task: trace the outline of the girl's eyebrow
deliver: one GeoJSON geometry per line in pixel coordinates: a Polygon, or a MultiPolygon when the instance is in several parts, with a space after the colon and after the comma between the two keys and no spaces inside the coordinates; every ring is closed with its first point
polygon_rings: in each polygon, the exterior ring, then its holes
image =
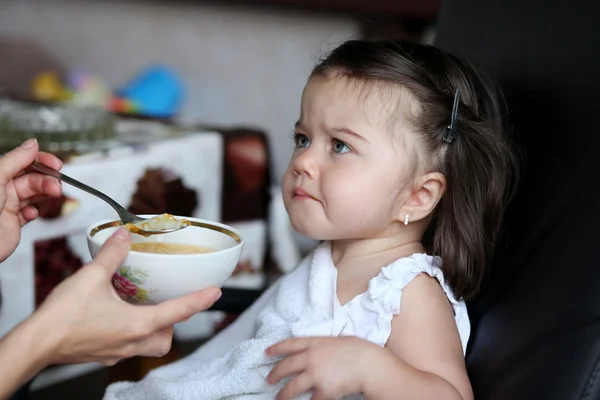
{"type": "Polygon", "coordinates": [[[370,142],[367,139],[355,132],[350,129],[342,127],[334,127],[330,129],[335,132],[345,133],[358,138],[366,142],[370,142]]]}
{"type": "MultiPolygon", "coordinates": [[[[334,127],[329,129],[334,132],[335,132],[348,134],[355,137],[368,143],[369,141],[365,138],[351,129],[342,127],[334,127]]],[[[295,129],[301,129],[304,127],[299,119],[294,125],[295,129]]]]}

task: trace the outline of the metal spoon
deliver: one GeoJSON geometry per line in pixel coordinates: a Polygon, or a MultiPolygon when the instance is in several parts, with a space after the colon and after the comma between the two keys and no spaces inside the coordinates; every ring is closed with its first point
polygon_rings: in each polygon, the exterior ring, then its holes
{"type": "Polygon", "coordinates": [[[135,233],[146,236],[157,234],[163,234],[173,232],[184,228],[188,226],[184,221],[178,227],[174,228],[155,230],[145,230],[137,225],[149,219],[144,218],[131,213],[111,198],[103,193],[84,184],[68,176],[41,163],[36,160],[31,165],[32,169],[45,175],[53,177],[80,189],[103,200],[111,206],[117,213],[124,225],[130,223],[136,225],[135,233]]]}

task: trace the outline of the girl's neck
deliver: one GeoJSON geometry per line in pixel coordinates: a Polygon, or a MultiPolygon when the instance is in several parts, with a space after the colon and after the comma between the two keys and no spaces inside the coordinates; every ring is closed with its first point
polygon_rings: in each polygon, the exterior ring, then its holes
{"type": "Polygon", "coordinates": [[[402,235],[397,235],[392,237],[363,239],[341,240],[332,241],[332,258],[335,265],[337,265],[348,260],[365,259],[376,257],[394,257],[398,258],[408,256],[415,253],[424,252],[424,248],[420,240],[420,238],[402,235]]]}

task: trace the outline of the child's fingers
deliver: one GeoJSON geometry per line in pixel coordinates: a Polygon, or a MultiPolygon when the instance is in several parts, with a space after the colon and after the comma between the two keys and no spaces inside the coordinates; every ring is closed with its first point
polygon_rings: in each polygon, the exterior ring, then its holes
{"type": "Polygon", "coordinates": [[[315,339],[313,338],[293,338],[278,343],[268,348],[266,351],[269,355],[275,356],[282,355],[287,355],[300,352],[306,350],[311,344],[315,339]]]}
{"type": "Polygon", "coordinates": [[[278,382],[282,379],[288,376],[298,374],[305,370],[307,366],[307,354],[304,352],[302,352],[286,358],[278,362],[276,366],[272,369],[267,378],[268,384],[274,384],[278,382]]]}
{"type": "Polygon", "coordinates": [[[307,373],[302,373],[296,377],[283,388],[278,394],[276,398],[278,400],[283,400],[294,399],[301,395],[309,391],[314,387],[314,383],[311,377],[307,373]]]}

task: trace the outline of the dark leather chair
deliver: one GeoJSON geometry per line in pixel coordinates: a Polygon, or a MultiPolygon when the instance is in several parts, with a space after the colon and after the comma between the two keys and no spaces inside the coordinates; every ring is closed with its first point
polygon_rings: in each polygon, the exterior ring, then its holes
{"type": "Polygon", "coordinates": [[[487,284],[480,297],[468,305],[473,327],[466,359],[476,399],[600,399],[600,7],[597,2],[578,0],[444,0],[437,25],[436,46],[470,58],[501,83],[507,97],[511,118],[527,156],[527,167],[515,199],[507,213],[508,239],[492,266],[487,284]]]}

